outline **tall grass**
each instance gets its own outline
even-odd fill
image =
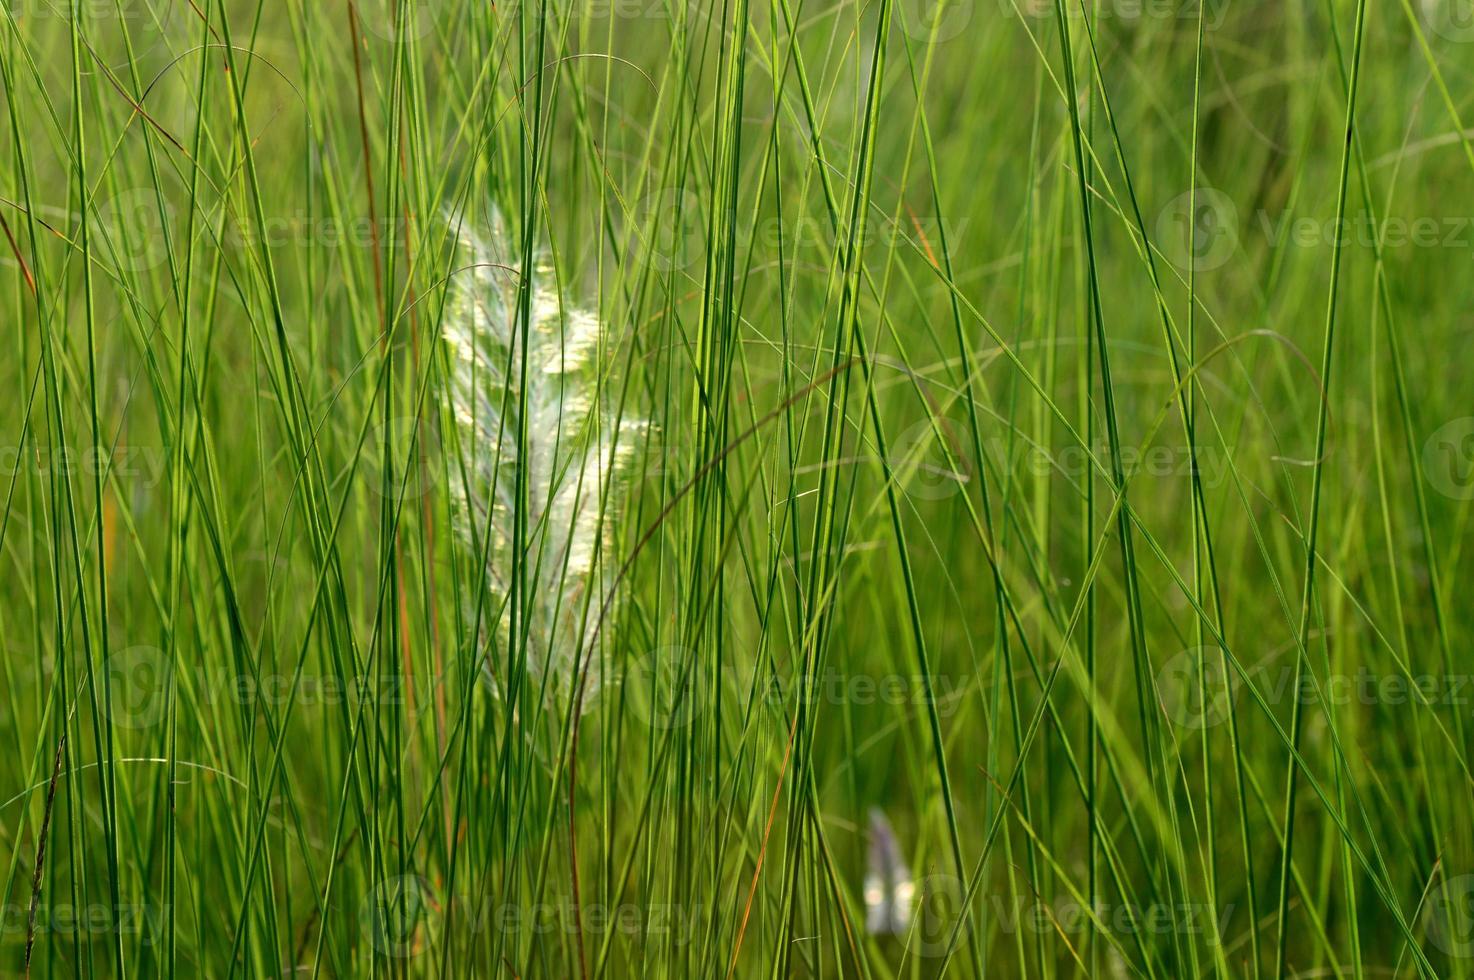
[[[3,407],[0,411],[0,698],[1,976],[785,977],[824,976],[1466,977],[1474,973],[1474,777],[1469,765],[1474,625],[1463,591],[1474,533],[1474,276],[1474,34],[1467,0],[759,2],[19,0],[0,14]]]

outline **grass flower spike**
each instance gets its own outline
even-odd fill
[[[488,680],[499,689],[510,628],[518,468],[527,486],[526,543],[525,667],[533,683],[558,696],[568,696],[595,650],[600,611],[615,585],[613,518],[645,423],[615,416],[601,405],[602,359],[608,345],[606,326],[595,313],[564,304],[549,257],[541,254],[527,273],[530,304],[524,350],[518,312],[522,273],[516,260],[517,250],[498,214],[482,236],[461,230],[457,238],[462,251],[443,320],[443,335],[449,350],[448,395],[456,429],[451,457],[452,514],[457,537],[477,568],[483,557],[485,593],[481,608],[479,641]],[[584,705],[593,702],[603,672],[591,665]],[[526,431],[518,445],[519,421]]]

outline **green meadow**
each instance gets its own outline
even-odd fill
[[[1474,976],[1474,613],[1474,9],[1464,0],[7,0],[0,22],[0,836],[0,977],[1109,978]]]

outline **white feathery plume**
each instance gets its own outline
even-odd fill
[[[508,644],[515,493],[518,466],[527,484],[525,633],[528,677],[560,698],[576,691],[579,674],[593,654],[600,614],[614,587],[612,519],[646,425],[640,420],[615,418],[598,403],[600,358],[605,352],[605,325],[595,313],[565,306],[547,257],[540,256],[529,272],[530,309],[525,352],[519,335],[518,300],[522,272],[500,216],[494,214],[485,236],[467,232],[457,217],[448,218],[461,250],[447,300],[442,332],[449,352],[448,392],[458,440],[451,457],[452,514],[457,539],[478,561],[486,556],[481,642],[487,679],[496,687],[492,670],[504,660],[491,652]],[[583,705],[593,704],[601,670],[589,668]],[[519,454],[516,435],[519,410],[525,410],[525,443]],[[525,400],[518,399],[524,353],[527,359]]]

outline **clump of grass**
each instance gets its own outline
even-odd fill
[[[0,976],[749,977],[1474,977],[1474,786],[1468,745],[1474,497],[1468,194],[1474,186],[1474,79],[1460,3],[1295,0],[1274,4],[1096,2],[716,4],[62,0],[0,8],[0,332],[10,347],[0,367],[0,857],[5,860]]]

